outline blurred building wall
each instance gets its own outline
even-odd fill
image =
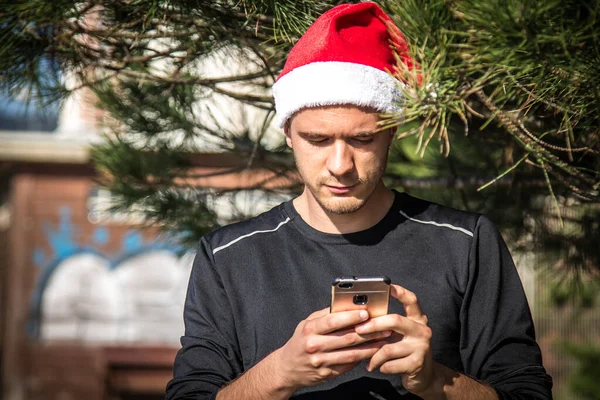
[[[8,274],[9,254],[8,249],[9,245],[8,240],[9,216],[8,206],[2,201],[0,204],[0,399],[3,392],[3,364],[5,347],[4,344],[4,333],[6,329],[6,291]]]
[[[94,171],[87,165],[32,164],[17,166],[12,178],[10,199],[11,223],[8,232],[10,261],[5,270],[3,364],[5,394],[7,399],[95,398],[105,391],[100,389],[111,371],[108,349],[125,345],[147,347],[149,356],[154,350],[166,348],[173,357],[182,328],[182,304],[191,260],[187,257],[181,265],[177,247],[161,239],[155,230],[146,230],[122,224],[93,224],[88,221],[88,195],[94,186]],[[162,364],[162,387],[170,376],[170,363]],[[75,374],[79,379],[67,378]]]

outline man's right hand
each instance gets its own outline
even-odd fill
[[[365,335],[361,335],[355,332],[354,326],[365,321],[369,318],[368,312],[364,310],[348,311],[332,313],[326,308],[310,315],[307,319],[300,322],[295,330],[294,334],[284,346],[272,353],[277,368],[276,372],[292,392],[304,387],[319,384],[349,371],[362,361],[371,357],[386,343],[384,339],[392,333],[388,331]]]

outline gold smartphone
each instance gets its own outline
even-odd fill
[[[370,318],[388,314],[390,286],[391,281],[389,277],[385,276],[370,276],[360,277],[354,276],[352,277],[337,277],[332,283],[332,295],[330,312],[335,312],[365,309],[369,312]]]

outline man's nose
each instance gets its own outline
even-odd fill
[[[335,141],[328,158],[327,165],[328,171],[334,176],[343,176],[354,170],[354,159],[352,150],[348,144],[343,141]]]

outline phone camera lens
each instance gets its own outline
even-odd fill
[[[341,289],[352,289],[353,287],[353,283],[345,282],[341,283],[339,283],[338,286]]]
[[[354,305],[355,304],[359,305],[363,305],[367,304],[368,300],[368,296],[363,294],[364,295],[355,295],[353,298]]]

